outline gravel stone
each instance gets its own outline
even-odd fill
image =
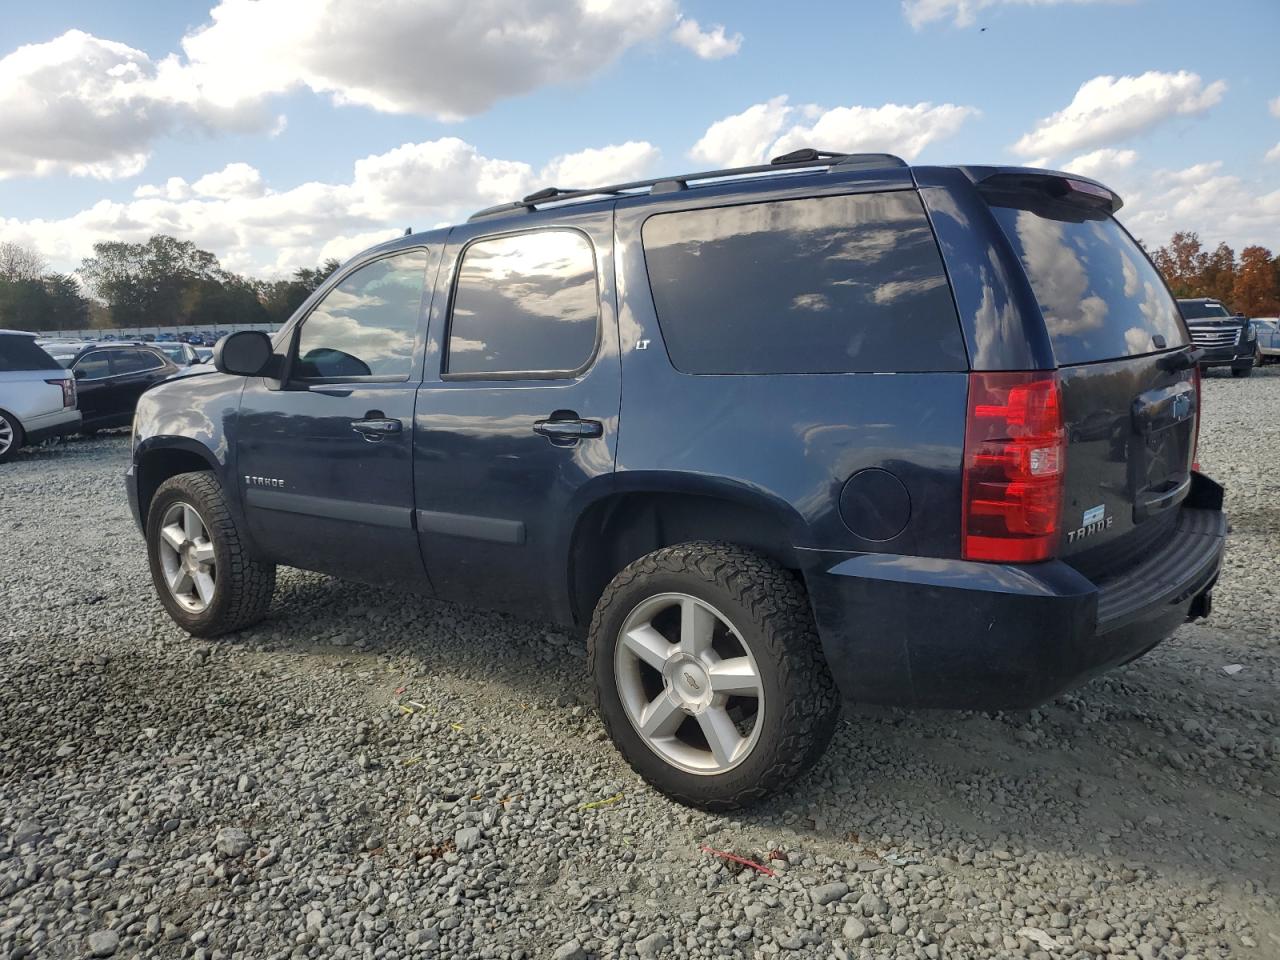
[[[153,960],[366,960],[464,957],[485,960],[684,958],[852,957],[861,960],[1136,957],[1146,960],[1232,960],[1275,956],[1280,939],[1280,556],[1280,366],[1241,380],[1208,374],[1199,461],[1225,488],[1232,531],[1210,621],[1185,625],[1152,652],[1032,711],[950,713],[847,707],[825,760],[804,780],[748,814],[726,816],[682,808],[646,787],[599,734],[579,636],[554,627],[282,568],[268,619],[232,636],[193,642],[162,613],[120,483],[130,450],[122,432],[21,450],[0,472],[0,958],[83,958],[114,936],[114,955]],[[774,878],[703,852],[704,845],[775,869]],[[65,557],[79,557],[85,574],[68,582]]]
[[[810,890],[810,895],[814,903],[820,905],[825,905],[843,898],[849,891],[848,885],[842,882],[835,882],[815,887]]]
[[[88,946],[92,957],[109,957],[114,955],[120,946],[120,937],[114,930],[104,930],[91,933],[88,938]]]
[[[868,933],[868,929],[865,923],[861,919],[851,916],[844,923],[841,933],[844,938],[855,943],[865,938]]]
[[[582,945],[576,938],[567,942],[557,948],[553,955],[553,960],[586,960],[587,954]]]

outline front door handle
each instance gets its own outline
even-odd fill
[[[598,438],[603,435],[603,425],[600,421],[581,419],[554,419],[535,421],[533,428],[535,432],[554,441],[564,441],[573,442],[581,439]]]
[[[374,441],[381,440],[383,437],[398,434],[402,431],[402,424],[399,419],[385,418],[371,418],[352,421],[352,429],[363,436],[367,440]]]

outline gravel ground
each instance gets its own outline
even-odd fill
[[[129,449],[122,434],[28,451],[0,471],[0,956],[309,957],[745,957],[783,953],[816,957],[1280,957],[1280,564],[1280,368],[1243,380],[1209,379],[1201,462],[1228,486],[1233,534],[1212,620],[1185,628],[1149,656],[1027,715],[847,710],[831,750],[816,772],[763,808],[733,818],[682,809],[643,786],[613,751],[592,711],[581,646],[554,629],[284,570],[267,623],[216,643],[194,641],[171,625],[155,598],[120,484]],[[704,845],[767,863],[771,877],[701,850]]]

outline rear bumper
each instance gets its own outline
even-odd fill
[[[1022,709],[1036,706],[1098,674],[1140,656],[1167,637],[1184,621],[1208,613],[1210,592],[1219,574],[1227,523],[1218,505],[1182,507],[1175,533],[1159,551],[1121,577],[1097,585],[1060,560],[1022,566],[875,554],[852,556],[830,565],[814,555],[806,579],[827,658],[844,696],[849,700],[903,706],[972,709]]]
[[[24,426],[26,442],[33,443],[74,433],[80,429],[82,421],[81,412],[73,407],[64,409],[29,420]]]

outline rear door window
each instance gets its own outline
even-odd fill
[[[143,371],[163,366],[164,362],[157,354],[147,350],[121,350],[111,352],[111,361],[112,373],[116,375]]]
[[[951,371],[967,369],[962,335],[942,260],[918,195],[913,190],[769,202],[658,214],[647,219],[641,236],[660,329],[675,368],[689,374],[741,374]]]
[[[1177,307],[1159,275],[1137,244],[1113,218],[1085,219],[1080,222],[1057,219],[1026,209],[993,205],[992,210],[1021,261],[1040,306],[1058,363],[1064,366],[1156,352],[1186,346],[1187,340]]]
[[[588,239],[580,232],[564,229],[539,231],[475,241],[465,249],[458,272],[450,315],[446,375],[482,378],[490,376],[545,378],[569,376],[581,371],[594,355],[598,334],[599,299],[594,252]]]
[[[49,354],[34,342],[34,338],[22,335],[0,334],[0,371],[9,372],[43,370],[57,370],[61,367]]]

